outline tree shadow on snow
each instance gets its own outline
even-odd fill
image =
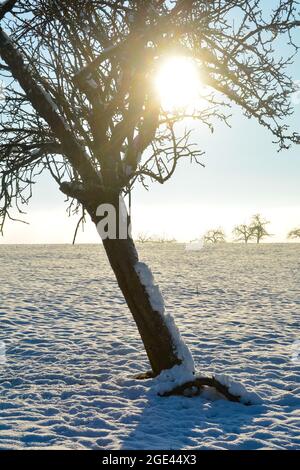
[[[127,414],[122,421],[127,428],[132,427],[131,432],[121,439],[120,449],[147,449],[162,449],[171,450],[191,448],[214,449],[260,448],[261,444],[255,439],[249,439],[246,435],[254,425],[253,421],[262,411],[262,405],[251,406],[247,407],[239,403],[231,403],[216,393],[205,390],[201,396],[191,398],[174,396],[166,398],[158,397],[151,389],[143,402],[139,399],[138,407],[141,411],[140,415],[132,414]]]

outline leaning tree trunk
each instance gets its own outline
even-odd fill
[[[149,359],[154,375],[159,374],[162,370],[167,369],[181,363],[176,351],[176,346],[173,338],[160,312],[154,310],[150,299],[146,289],[137,273],[135,268],[138,262],[138,256],[132,239],[126,240],[104,240],[103,244],[112,268],[114,272],[120,288],[136,323]]]
[[[165,315],[163,311],[155,305],[155,297],[151,296],[147,285],[143,284],[143,280],[137,269],[141,266],[146,269],[150,269],[147,266],[139,262],[138,254],[130,234],[126,239],[119,239],[119,200],[108,198],[110,204],[117,208],[117,238],[103,238],[103,243],[108,259],[116,277],[117,281],[135,321],[144,345],[154,375],[158,375],[162,371],[183,363],[186,356],[190,356],[192,362],[192,358],[187,348],[183,342],[178,332],[172,319],[169,315]],[[94,223],[97,226],[100,220],[103,220],[103,216],[97,216],[95,208],[88,210]],[[126,211],[126,222],[128,228],[130,222]],[[154,290],[159,288],[153,284]]]
[[[102,193],[101,202],[97,201],[99,196],[93,191],[85,191],[71,190],[69,184],[61,184],[61,190],[69,196],[75,197],[83,204],[97,227],[99,233],[102,237],[104,248],[121,290],[138,328],[152,368],[152,376],[159,375],[162,371],[169,370],[178,365],[179,369],[174,368],[174,374],[171,373],[165,377],[173,383],[170,389],[159,392],[160,396],[167,396],[175,394],[193,396],[201,392],[204,386],[212,386],[231,401],[240,401],[241,396],[233,395],[228,385],[221,382],[214,377],[203,377],[195,375],[193,357],[182,339],[172,317],[165,313],[163,301],[157,286],[155,285],[151,271],[144,263],[139,262],[138,255],[133,241],[130,234],[130,220],[123,201],[118,195],[111,196]],[[107,224],[105,214],[109,212],[111,207],[116,216],[114,220],[116,226],[112,236],[103,236],[103,221]],[[125,219],[127,236],[124,238],[124,227],[121,219]],[[123,210],[123,217],[117,217]],[[146,378],[149,374],[144,374],[141,378]]]

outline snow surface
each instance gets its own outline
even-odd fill
[[[243,384],[248,392],[257,392],[262,401],[254,406],[230,403],[208,388],[201,396],[193,398],[179,397],[161,398],[157,396],[157,380],[135,381],[133,376],[150,368],[135,327],[100,246],[0,246],[0,339],[6,345],[6,365],[0,364],[0,449],[12,448],[143,449],[300,449],[300,366],[295,345],[299,340],[300,276],[299,269],[300,245],[224,245],[217,247],[207,247],[197,252],[186,251],[183,245],[142,244],[139,248],[141,257],[151,268],[164,296],[167,311],[173,314],[185,341],[192,350],[197,372],[207,375],[222,374],[233,377],[234,387]]]

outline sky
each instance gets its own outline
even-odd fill
[[[223,226],[229,240],[234,225],[248,221],[252,215],[259,212],[270,221],[269,231],[275,235],[267,241],[279,242],[285,241],[287,232],[295,226],[300,226],[300,187],[299,183],[300,167],[299,147],[278,153],[277,146],[272,143],[272,136],[254,121],[247,119],[236,109],[231,129],[220,125],[212,135],[202,128],[195,132],[195,140],[206,153],[202,160],[206,168],[182,160],[172,180],[163,185],[152,183],[148,191],[139,186],[134,189],[132,196],[132,213],[133,235],[143,232],[152,235],[162,235],[186,241],[201,237],[207,229]],[[4,237],[0,238],[0,243],[71,243],[78,217],[67,217],[65,198],[59,191],[56,185],[48,176],[44,175],[34,189],[34,195],[28,208],[25,218],[31,225],[26,225],[14,222],[8,222],[5,228]],[[99,236],[93,224],[88,221],[84,231],[79,230],[77,243],[98,243]],[[300,108],[293,118],[299,122]]]
[[[272,135],[254,120],[247,120],[235,106],[230,129],[223,124],[218,125],[213,135],[202,125],[195,130],[194,139],[201,149],[206,152],[202,160],[206,168],[182,160],[172,180],[163,185],[152,183],[148,191],[138,185],[132,193],[132,217],[133,235],[144,233],[176,239],[181,242],[200,238],[206,230],[221,226],[225,230],[228,240],[232,239],[232,228],[239,223],[247,223],[253,214],[260,213],[270,221],[269,232],[273,234],[268,242],[284,242],[289,230],[300,225],[300,146],[278,153],[276,145],[272,143]],[[71,243],[79,216],[67,217],[65,198],[59,191],[55,183],[45,173],[34,187],[34,194],[24,217],[29,225],[8,221],[5,227],[4,236],[0,238],[0,244],[11,243]],[[78,232],[77,243],[99,243],[99,236],[94,226],[88,221],[83,231]],[[290,123],[295,130],[299,131],[300,119],[300,93],[294,98],[295,114]],[[299,54],[291,71],[295,80],[300,80],[300,57]]]

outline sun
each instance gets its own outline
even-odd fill
[[[198,70],[193,60],[183,57],[173,57],[166,60],[159,69],[155,79],[155,85],[160,97],[163,109],[170,112],[178,110],[185,109],[196,106],[200,93],[201,82]]]

